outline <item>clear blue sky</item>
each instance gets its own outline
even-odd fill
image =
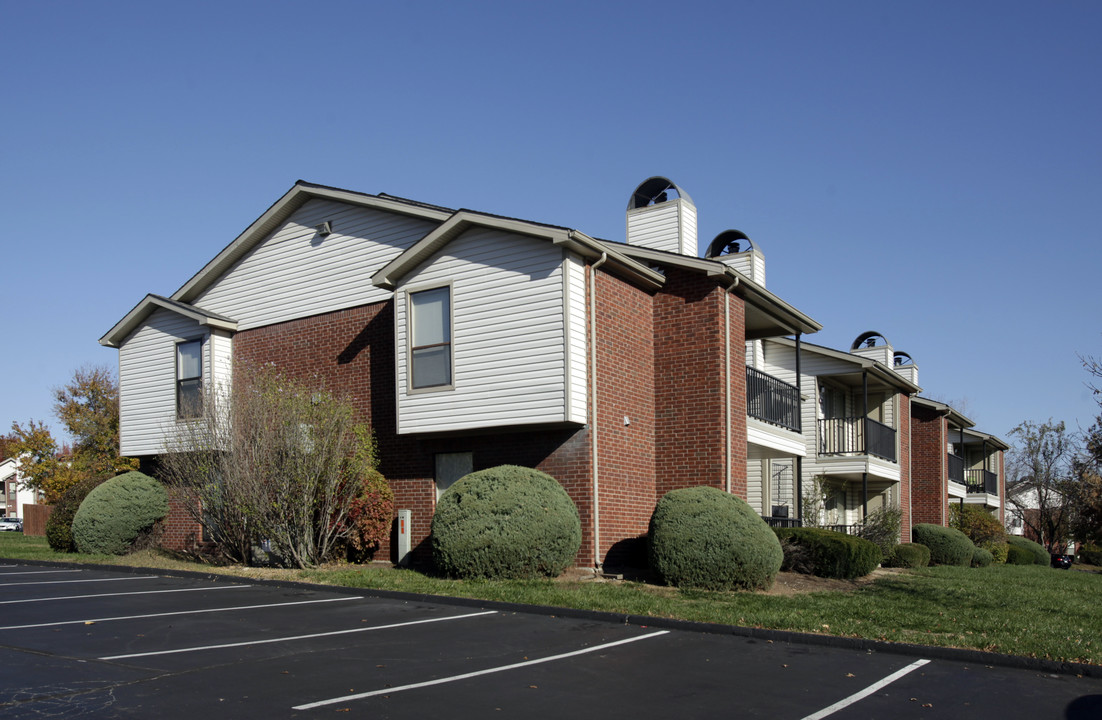
[[[97,340],[148,292],[170,295],[298,179],[569,226],[605,239],[622,240],[627,197],[650,175],[669,176],[695,199],[704,243],[728,227],[749,233],[767,255],[769,289],[825,325],[810,341],[843,349],[862,331],[877,330],[916,360],[926,395],[960,405],[983,429],[1003,436],[1021,420],[1062,419],[1086,427],[1098,413],[1076,354],[1102,355],[1099,272],[1102,262],[1102,4],[1095,2],[719,2],[713,3],[33,2],[0,0],[0,202],[4,347],[0,364],[0,431],[31,418],[47,421],[60,436],[49,393],[82,365],[118,362]]]

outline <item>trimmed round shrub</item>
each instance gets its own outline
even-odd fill
[[[771,586],[782,564],[783,554],[777,537],[755,511],[742,499],[713,487],[698,486],[670,491],[659,500],[651,517],[648,538],[648,558],[651,566],[661,580],[669,585],[717,590],[740,589],[763,589]]]
[[[49,545],[54,551],[67,553],[76,552],[77,548],[73,538],[72,527],[73,520],[81,504],[87,495],[96,487],[105,482],[106,478],[100,477],[83,479],[67,489],[54,505],[45,525],[45,534]]]
[[[995,542],[987,541],[979,546],[991,553],[995,564],[1003,564],[1007,562],[1007,557],[1010,545],[1006,542]]]
[[[1031,565],[1035,564],[1035,557],[1033,553],[1027,549],[1011,543],[1008,550],[1007,564],[1012,565]]]
[[[912,526],[912,541],[930,548],[930,565],[953,565],[967,567],[971,565],[975,546],[970,539],[958,530],[933,524],[920,523]]]
[[[552,477],[537,470],[515,466],[499,466],[469,474],[454,483],[439,499],[431,525],[431,538],[434,560],[438,570],[451,577],[496,579],[550,577],[557,576],[573,563],[581,544],[581,524],[576,506],[561,485]]]
[[[82,502],[73,519],[72,532],[77,549],[83,553],[111,554],[118,555],[126,553],[141,535],[151,530],[157,521],[165,517],[169,509],[167,492],[158,481],[140,472],[132,471],[111,479],[91,490]]]
[[[1035,563],[1040,565],[1049,566],[1051,560],[1050,553],[1040,544],[1026,538],[1019,536],[1011,536],[1007,538],[1007,542],[1014,546],[1018,547],[1029,552],[1033,555]]]
[[[1079,548],[1078,558],[1078,562],[1096,566],[1102,566],[1102,548],[1096,545],[1090,544],[1085,544]]]
[[[894,547],[892,553],[883,564],[888,567],[910,568],[927,567],[930,562],[930,549],[924,545],[916,543],[902,543]]]
[[[987,567],[992,564],[994,559],[992,553],[985,549],[980,547],[976,547],[973,552],[971,563],[972,567]]]
[[[787,550],[785,568],[798,572],[810,570],[810,574],[828,578],[851,579],[869,574],[880,565],[883,555],[881,548],[869,540],[821,528],[776,528],[775,532]]]

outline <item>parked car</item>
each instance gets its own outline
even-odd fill
[[[1073,560],[1073,556],[1066,554],[1051,554],[1051,567],[1059,569],[1068,569],[1071,567]]]
[[[23,524],[21,519],[10,517],[0,518],[0,531],[6,531],[23,532]]]

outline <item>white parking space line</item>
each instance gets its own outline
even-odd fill
[[[806,717],[802,720],[820,720],[865,698],[911,672],[929,663],[931,660],[921,659],[893,673],[865,689],[813,714]]]
[[[115,660],[192,652],[267,644],[358,633],[411,626],[421,624],[442,622],[496,614],[498,611],[484,611],[475,613],[437,618],[432,618],[378,626],[364,627],[345,630],[251,641],[192,647],[168,650],[100,657],[99,660]]]
[[[67,570],[53,570],[31,571],[7,572],[0,573],[0,577],[5,577],[17,575],[53,574],[64,573],[77,573],[84,572],[83,570],[73,569]],[[1,567],[16,567],[14,566],[0,566]]]
[[[231,585],[207,587],[142,591],[107,593],[54,597],[46,597],[0,601],[0,605],[17,604],[21,603],[85,599],[124,596],[187,592],[207,591],[248,588],[252,585]]]
[[[550,662],[595,652],[613,647],[668,634],[668,629],[625,639],[561,654],[463,674],[403,686],[393,687],[318,701],[293,707],[294,710],[306,710],[329,705],[357,700],[379,695],[389,695],[399,692],[453,682],[528,666]]]
[[[67,580],[40,581],[36,581],[17,583],[8,583],[4,585],[0,585],[0,588],[20,587],[55,584],[69,584],[80,583],[103,582],[125,581],[130,580],[155,579],[160,576],[130,576],[126,577],[99,578],[91,579]]]
[[[6,626],[0,627],[0,631],[71,625],[81,625],[117,621],[210,613],[271,608],[337,602],[352,600],[363,600],[364,596],[349,596],[345,597],[289,602],[216,608],[178,611],[137,615],[99,618],[20,625]]]

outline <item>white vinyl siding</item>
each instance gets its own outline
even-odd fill
[[[210,381],[210,343],[206,341],[208,334],[197,322],[164,309],[157,309],[119,348],[120,406],[120,443],[122,455],[135,456],[158,454],[164,450],[164,432],[176,424],[176,345],[182,341],[203,339],[202,358],[204,387]]]
[[[546,241],[477,227],[455,239],[402,281],[395,298],[396,357],[399,433],[432,432],[543,423],[560,423],[567,420],[567,347],[563,251]],[[452,289],[453,388],[434,392],[410,392],[408,381],[408,294],[449,282]]]
[[[302,206],[279,228],[244,257],[192,303],[208,311],[232,317],[242,330],[386,300],[392,296],[390,291],[371,285],[371,275],[434,228],[436,223],[407,216],[325,200],[314,199]],[[315,227],[325,221],[331,221],[332,233],[324,238],[317,234]]]
[[[586,267],[580,258],[570,253],[567,258],[566,266],[566,314],[568,329],[568,420],[581,424],[587,423],[587,401],[588,335],[586,281]]]
[[[697,219],[696,208],[691,204],[679,198],[668,202],[627,211],[627,242],[632,245],[697,257]]]

